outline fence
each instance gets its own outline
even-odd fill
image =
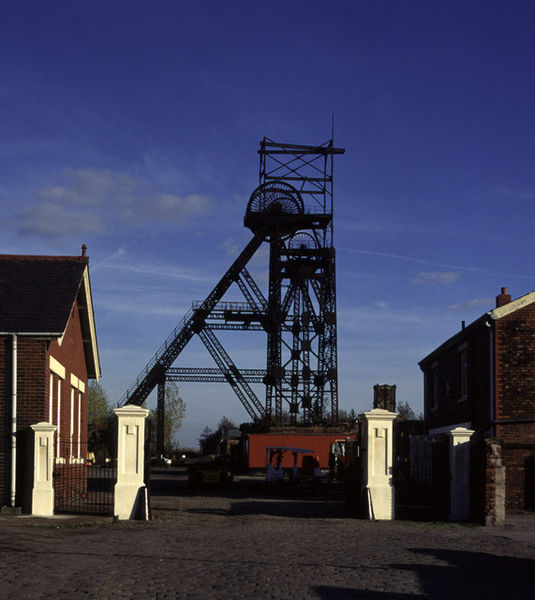
[[[54,512],[59,513],[90,514],[97,515],[113,515],[113,494],[117,476],[116,461],[110,458],[103,459],[98,465],[94,459],[94,454],[88,451],[87,443],[79,441],[74,442],[70,439],[56,440],[55,449],[53,481],[54,489]]]
[[[426,520],[447,520],[449,513],[450,489],[449,440],[447,436],[435,436],[411,435],[408,444],[399,444],[396,450],[396,457],[393,476],[395,491],[395,513],[397,519]]]

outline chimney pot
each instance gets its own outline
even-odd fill
[[[496,297],[496,306],[497,308],[511,302],[511,295],[507,293],[507,289],[506,287],[502,287],[501,289],[501,293]]]

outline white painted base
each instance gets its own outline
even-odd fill
[[[32,515],[46,517],[53,516],[54,512],[54,489],[44,489],[34,488],[32,491]]]
[[[367,488],[368,510],[368,515],[370,519],[381,520],[394,520],[394,491],[392,485],[368,485]]]
[[[114,488],[114,515],[118,517],[118,519],[123,520],[133,519],[137,517],[139,496],[140,490],[145,486],[136,484],[123,484],[117,483]]]

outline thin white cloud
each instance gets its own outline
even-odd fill
[[[60,184],[42,187],[36,191],[33,200],[17,212],[15,216],[19,223],[18,231],[23,235],[60,236],[71,233],[104,233],[113,231],[120,227],[136,228],[145,227],[150,223],[180,225],[195,217],[207,214],[211,209],[211,202],[206,196],[195,194],[183,196],[162,190],[148,182],[124,173],[108,170],[68,169],[63,173]]]
[[[479,307],[484,307],[486,308],[492,305],[493,301],[493,298],[475,298],[465,303],[457,303],[450,306],[443,310],[444,313],[451,313],[464,311]]]
[[[520,279],[528,279],[532,281],[535,277],[535,275],[525,275],[497,272],[492,272],[487,269],[479,267],[462,265],[455,265],[440,263],[418,258],[402,255],[381,252],[361,250],[347,247],[338,247],[338,252],[347,252],[398,260],[447,269],[452,269],[474,273],[478,273],[502,277]],[[345,277],[349,276],[346,272]]]
[[[341,221],[337,226],[338,232],[363,233],[367,234],[380,233],[403,233],[409,231],[414,231],[414,226],[409,227],[409,226],[401,222],[399,219],[395,220],[388,218],[383,218],[375,220],[371,219],[358,220],[346,219]]]
[[[530,190],[514,188],[508,186],[503,184],[499,184],[493,187],[493,189],[496,192],[504,196],[517,198],[531,200],[535,199],[535,190]]]
[[[435,282],[446,285],[450,285],[454,283],[461,277],[462,277],[462,273],[450,271],[421,271],[416,277],[412,279],[412,282],[419,285],[427,283],[435,283]]]
[[[20,221],[19,232],[23,235],[38,235],[46,237],[55,237],[73,233],[101,233],[105,231],[104,223],[98,214],[70,207],[64,203],[44,200],[19,212]]]
[[[238,256],[243,247],[238,243],[236,239],[232,238],[227,238],[229,239],[224,240],[220,246],[222,250],[224,250],[225,254],[232,256]]]
[[[390,330],[397,326],[401,327],[419,325],[426,323],[430,316],[419,307],[414,307],[410,309],[395,308],[391,308],[388,302],[378,301],[372,305],[354,306],[347,304],[341,306],[338,311],[338,321],[339,327],[348,332],[370,330],[370,331],[377,330],[378,326],[380,322],[382,327],[386,326]]]
[[[129,253],[126,246],[121,246],[114,252],[99,261],[93,263],[92,268],[92,272],[98,271],[104,269],[122,271],[134,273],[137,275],[147,275],[166,278],[187,280],[197,282],[210,282],[214,280],[212,274],[201,274],[195,273],[166,264],[161,264],[153,263],[147,264],[140,261],[138,256],[134,253]]]
[[[382,310],[386,310],[390,308],[390,304],[388,302],[384,301],[379,301],[375,302],[375,304],[376,307]]]
[[[127,271],[137,274],[148,275],[170,278],[182,279],[190,281],[203,282],[209,282],[213,281],[213,278],[206,276],[200,276],[178,271],[173,269],[156,267],[149,265],[138,265],[116,264],[105,264],[101,267],[112,269]]]
[[[402,255],[380,252],[355,249],[353,248],[344,247],[342,248],[338,248],[338,251],[350,252],[365,255],[374,256],[405,261],[410,262],[443,268],[477,272],[484,270],[478,267],[455,265],[446,264],[434,262],[429,260]]]
[[[106,311],[123,315],[135,315],[147,319],[151,317],[170,317],[169,326],[173,325],[187,313],[190,307],[174,306],[159,304],[152,302],[145,302],[142,300],[135,302],[130,302],[126,303],[118,297],[108,298],[101,298],[95,304],[98,311]]]

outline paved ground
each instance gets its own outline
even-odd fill
[[[106,518],[43,519],[0,517],[0,598],[7,599],[181,599],[338,599],[347,598],[373,600],[446,599],[478,599],[522,600],[535,598],[535,514],[514,516],[501,530],[442,523],[374,522],[346,518],[342,502],[328,498],[307,500],[295,497],[246,495],[240,493],[195,495],[178,488],[179,496],[174,495],[172,482],[152,501],[154,521],[114,523]]]

